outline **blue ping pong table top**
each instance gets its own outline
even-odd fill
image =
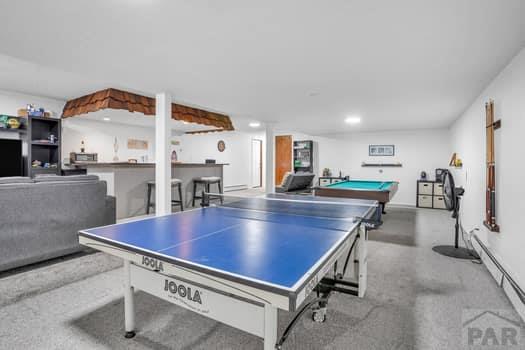
[[[81,235],[156,257],[160,259],[194,265],[226,275],[230,275],[289,290],[293,290],[301,279],[317,262],[343,242],[348,235],[359,225],[359,221],[351,218],[337,219],[315,216],[317,206],[313,203],[309,207],[310,215],[294,214],[242,209],[232,207],[212,206],[205,208],[80,231]],[[359,212],[363,215],[369,213],[371,200],[365,202]]]

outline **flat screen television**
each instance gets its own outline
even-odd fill
[[[22,176],[22,141],[13,139],[0,139],[0,177],[17,176]]]

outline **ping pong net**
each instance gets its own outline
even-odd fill
[[[305,195],[268,194],[256,197],[246,197],[213,193],[203,193],[201,205],[205,207],[210,205],[263,212],[336,219],[370,219],[379,207],[376,201],[342,198],[320,197]]]

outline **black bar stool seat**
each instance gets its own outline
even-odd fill
[[[173,187],[177,187],[179,196],[179,200],[172,199],[171,202],[172,206],[176,205],[180,206],[181,211],[184,211],[183,207],[182,186],[182,180],[174,178],[170,180],[172,188]],[[147,200],[146,213],[149,214],[150,212],[150,208],[156,206],[154,205],[156,204],[151,201],[151,196],[152,190],[155,186],[155,182],[156,181],[152,180],[147,182]]]
[[[197,193],[197,186],[199,185],[203,185],[206,192],[210,193],[210,185],[215,184],[218,186],[219,193],[223,193],[221,181],[221,178],[216,176],[206,176],[204,177],[198,177],[193,179],[193,194],[192,205],[194,208],[195,204],[195,199],[202,199],[202,196],[198,196]],[[220,198],[220,199],[222,203],[222,198]]]

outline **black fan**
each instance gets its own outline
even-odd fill
[[[460,228],[459,221],[460,211],[459,213],[460,205],[460,198],[465,192],[463,188],[459,187],[455,187],[455,183],[452,175],[448,170],[444,170],[443,177],[443,188],[445,205],[447,210],[452,211],[452,218],[456,219],[455,228],[455,246],[447,245],[436,246],[431,249],[438,253],[447,256],[462,259],[479,259],[478,255],[474,250],[462,247],[459,247],[459,234]]]

